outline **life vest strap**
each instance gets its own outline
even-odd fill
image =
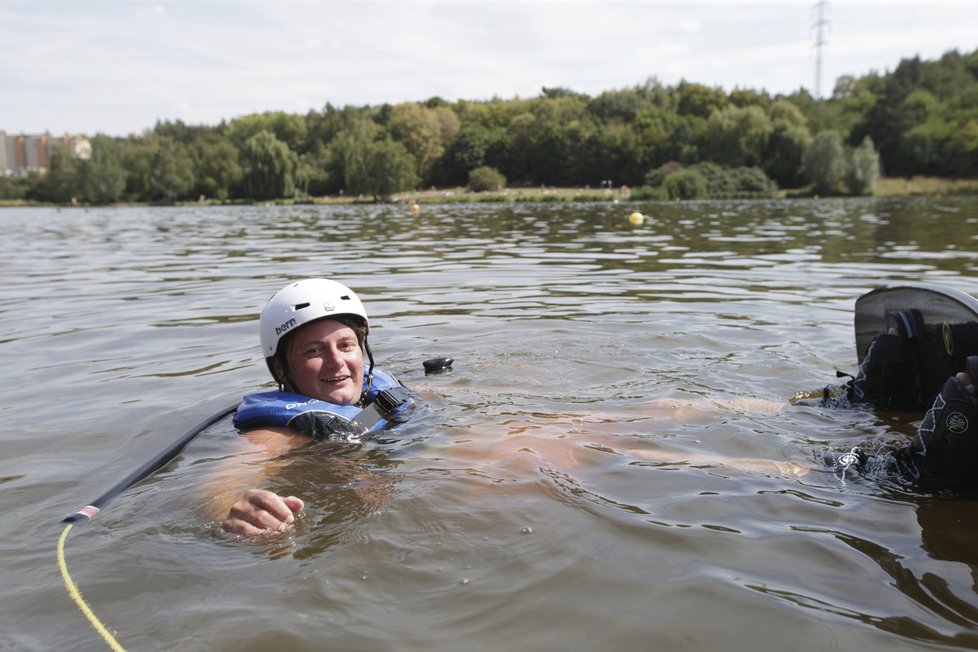
[[[379,421],[389,417],[400,407],[411,400],[411,395],[404,387],[397,386],[380,391],[374,400],[349,422],[348,427],[356,435],[363,436]]]

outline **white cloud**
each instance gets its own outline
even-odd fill
[[[623,0],[539,0],[516,2],[386,0],[378,2],[303,2],[202,0],[139,6],[107,0],[31,2],[15,0],[0,3],[0,35],[7,51],[17,53],[18,66],[0,66],[0,88],[4,88],[3,130],[33,132],[48,128],[55,131],[127,133],[151,127],[157,119],[185,119],[208,124],[252,112],[281,109],[303,112],[310,107],[422,100],[437,94],[450,100],[537,95],[542,86],[563,86],[591,94],[641,83],[653,75],[669,85],[684,79],[727,88],[750,87],[785,93],[811,84],[815,73],[812,0],[756,0],[750,3],[702,0],[687,3]],[[823,59],[823,87],[830,88],[837,76],[894,68],[904,56],[932,58],[953,47],[969,52],[978,47],[978,3],[958,1],[927,3],[854,0],[830,3]]]

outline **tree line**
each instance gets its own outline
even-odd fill
[[[305,115],[271,112],[246,116],[212,126],[163,121],[141,134],[125,137],[93,136],[91,158],[82,161],[59,149],[51,155],[47,172],[22,178],[0,178],[0,198],[99,204],[127,201],[168,203],[199,199],[252,201],[341,195],[384,200],[396,193],[417,188],[469,186],[476,190],[507,185],[580,187],[622,184],[653,197],[768,196],[779,188],[807,188],[820,194],[870,194],[878,175],[978,178],[978,50],[966,55],[953,50],[936,60],[903,59],[893,72],[839,77],[830,97],[818,101],[805,90],[773,96],[762,90],[737,89],[730,91],[685,81],[669,87],[653,79],[635,86],[590,96],[563,88],[543,88],[538,98],[448,102],[436,97],[423,102],[361,107],[328,105]]]

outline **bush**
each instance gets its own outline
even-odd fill
[[[703,198],[724,198],[729,196],[737,191],[737,187],[728,170],[713,162],[704,162],[689,167],[688,169],[697,173],[702,177],[706,184],[706,193]]]
[[[485,191],[498,192],[506,187],[506,179],[497,169],[487,166],[481,166],[470,171],[469,175],[468,186],[469,190],[473,192],[481,192]]]
[[[0,171],[0,200],[21,200],[25,198],[27,193],[30,188],[27,177],[10,177],[4,176]]]
[[[633,192],[633,199],[654,199],[656,194],[665,197],[686,199],[699,198],[722,199],[757,198],[767,198],[775,196],[778,185],[768,177],[762,169],[755,167],[724,168],[714,162],[703,162],[684,168],[676,162],[670,162],[647,174],[644,188]],[[663,193],[654,193],[655,189],[662,189]]]
[[[632,190],[630,200],[635,201],[659,201],[668,199],[668,194],[662,186],[655,187],[649,186],[642,186]]]
[[[711,162],[705,162],[687,168],[700,174],[706,182],[707,190],[707,196],[712,199],[718,199],[772,197],[777,192],[777,185],[759,167],[747,167],[725,168]]]
[[[663,185],[670,199],[699,199],[706,198],[708,194],[707,182],[699,172],[691,169],[682,169],[668,176]]]
[[[858,195],[872,195],[874,191],[876,182],[880,174],[880,167],[879,156],[870,137],[866,136],[860,145],[852,151],[847,182],[851,193]]]
[[[729,174],[732,180],[737,193],[743,193],[748,195],[769,197],[774,195],[777,189],[777,184],[768,177],[763,170],[757,167],[742,167],[730,170]]]
[[[682,164],[676,161],[668,161],[658,168],[647,173],[644,179],[644,185],[651,187],[658,187],[662,186],[666,178],[670,175],[683,168]]]

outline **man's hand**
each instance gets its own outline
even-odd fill
[[[230,533],[251,536],[285,531],[291,528],[295,520],[295,514],[302,510],[304,505],[302,500],[294,496],[283,497],[266,490],[252,489],[247,491],[242,499],[235,503],[222,523],[223,529]]]

